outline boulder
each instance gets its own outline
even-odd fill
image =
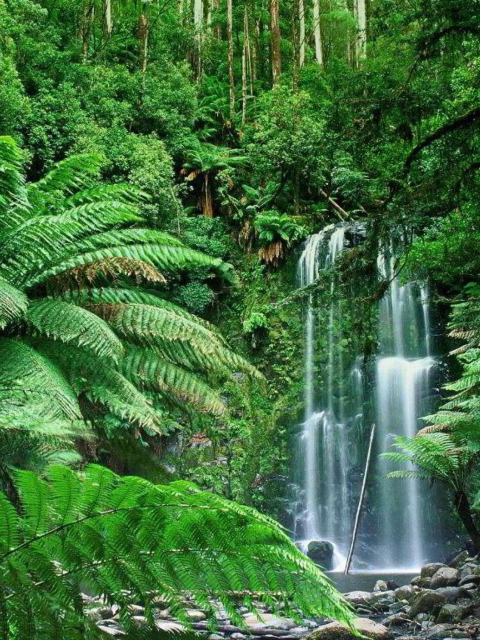
[[[190,622],[198,622],[206,620],[207,617],[205,613],[199,610],[190,609],[186,611],[186,615]]]
[[[418,590],[414,586],[410,585],[406,585],[398,588],[394,591],[395,599],[402,601],[407,601],[409,604],[418,594]]]
[[[363,591],[353,591],[344,595],[344,597],[350,604],[357,605],[364,605],[368,603],[372,596],[371,592]]]
[[[287,618],[281,618],[271,614],[265,613],[267,614],[262,614],[261,619],[253,614],[244,615],[244,622],[253,633],[268,629],[289,630],[295,627],[296,623],[292,620]]]
[[[465,575],[467,576],[462,577],[459,583],[459,586],[462,586],[468,583],[480,584],[480,575],[471,574]]]
[[[333,622],[322,626],[307,636],[307,640],[356,640],[357,638],[346,624],[338,622]],[[383,625],[364,618],[354,618],[353,625],[358,632],[364,636],[373,640],[387,640],[392,637],[390,631]]]
[[[445,604],[440,610],[437,616],[436,621],[438,623],[449,623],[447,622],[458,623],[465,617],[466,613],[463,608],[454,604]]]
[[[178,634],[186,632],[186,627],[181,624],[177,622],[164,620],[155,620],[155,626],[158,630],[169,634],[171,633],[175,634],[178,633]]]
[[[445,588],[440,588],[436,590],[436,592],[446,597],[447,601],[452,604],[456,602],[459,598],[464,597],[471,597],[471,594],[467,593],[466,589],[458,587],[443,587]]]
[[[436,574],[438,570],[444,567],[448,566],[442,563],[430,563],[425,565],[421,568],[421,577],[424,578],[431,578]]]
[[[469,557],[469,552],[465,550],[461,552],[449,563],[450,568],[451,567],[456,568],[458,569],[465,564],[466,561]]]
[[[411,584],[412,586],[416,586],[424,588],[429,588],[432,580],[430,577],[426,577],[418,576],[411,580]]]
[[[458,584],[460,578],[460,574],[459,570],[451,567],[441,567],[432,577],[430,586],[432,589],[436,589],[440,587],[454,586]]]
[[[388,591],[389,589],[388,582],[384,580],[378,580],[375,584],[373,591],[376,592],[381,592]]]
[[[446,597],[444,595],[431,590],[426,590],[421,592],[413,601],[409,611],[410,618],[415,618],[419,613],[435,614],[440,610],[442,606],[448,602]]]
[[[333,565],[334,547],[329,541],[312,541],[308,543],[307,552],[307,556],[316,563],[321,565],[324,569],[329,570],[333,569]]]
[[[98,628],[106,635],[114,637],[121,637],[126,635],[126,633],[118,628],[101,625],[98,625]]]

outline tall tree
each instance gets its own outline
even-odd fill
[[[279,0],[270,0],[270,20],[271,42],[271,66],[273,85],[277,84],[281,74],[281,53],[280,12]]]
[[[323,66],[323,58],[322,41],[321,26],[320,15],[321,17],[320,6],[320,0],[313,0],[313,6],[314,28],[315,50],[315,56],[317,63],[321,66]]]
[[[304,66],[305,62],[305,56],[306,44],[305,40],[306,36],[305,21],[305,5],[304,0],[298,0],[298,9],[299,31],[299,64],[300,68]]]
[[[355,15],[357,23],[356,48],[356,61],[358,65],[366,56],[367,34],[366,0],[355,0]]]
[[[235,115],[235,91],[234,66],[234,55],[233,32],[233,0],[227,0],[227,29],[228,51],[229,86],[229,94],[230,116],[231,121],[233,122]]]
[[[197,77],[199,79],[202,73],[203,37],[204,5],[202,0],[194,0],[194,19],[195,41],[195,62]]]
[[[111,0],[105,0],[104,6],[105,26],[107,37],[111,35],[113,29],[112,8]]]

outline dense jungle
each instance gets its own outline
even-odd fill
[[[0,0],[0,638],[7,640],[203,638],[207,640],[329,640],[415,638],[466,640],[480,635],[480,0]]]

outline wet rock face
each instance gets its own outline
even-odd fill
[[[435,573],[432,577],[430,586],[433,590],[441,587],[453,586],[457,585],[460,579],[460,573],[458,569],[450,567],[440,567]]]
[[[322,566],[325,570],[329,570],[333,569],[333,563],[334,547],[330,542],[324,541],[311,541],[308,545],[307,552],[307,556],[316,563]]]

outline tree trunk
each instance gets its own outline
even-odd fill
[[[139,16],[138,25],[139,51],[140,67],[143,77],[145,77],[147,68],[148,58],[148,20],[146,15],[143,13]]]
[[[305,63],[305,39],[306,35],[305,30],[305,7],[304,0],[298,0],[298,9],[299,31],[299,67],[302,68]]]
[[[248,16],[247,9],[245,6],[244,19],[243,48],[242,53],[242,124],[245,124],[246,119],[247,101],[247,95],[248,91],[247,84],[248,79],[247,74],[247,54],[248,32]]]
[[[366,15],[366,0],[355,0],[355,10],[357,21],[356,55],[357,66],[366,57],[366,46],[367,42],[366,35],[367,24]]]
[[[111,0],[105,0],[104,6],[105,20],[105,28],[107,36],[108,38],[111,34],[113,29],[112,12],[112,9]]]
[[[235,89],[234,70],[233,66],[234,62],[233,28],[233,0],[227,0],[227,28],[228,50],[229,85],[230,118],[233,124],[235,116]]]
[[[480,552],[480,533],[473,519],[470,504],[466,493],[462,491],[455,492],[455,507],[458,515],[461,521],[469,535],[475,547],[476,553]]]
[[[86,61],[89,53],[91,32],[95,13],[95,8],[93,2],[89,1],[84,4],[84,12],[82,24],[82,56],[84,61]]]
[[[314,28],[315,50],[315,57],[318,64],[323,67],[323,60],[322,39],[320,17],[320,0],[314,0],[313,8],[314,22]]]
[[[281,58],[280,41],[281,37],[280,32],[280,25],[279,4],[279,0],[270,0],[270,19],[271,41],[271,61],[272,79],[274,85],[278,83],[281,73]]]
[[[203,31],[204,9],[203,0],[194,0],[194,18],[195,40],[195,63],[197,79],[201,78],[202,72],[202,58],[203,36]]]
[[[201,206],[203,215],[212,219],[214,215],[213,206],[213,198],[211,186],[210,181],[210,175],[207,171],[204,175],[204,180],[202,185],[201,202]]]

